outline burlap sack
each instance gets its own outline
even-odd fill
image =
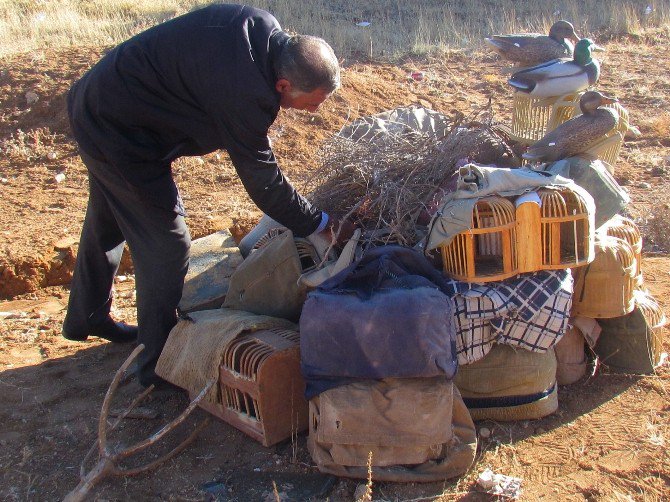
[[[365,479],[367,475],[368,454],[372,451],[372,478],[381,481],[408,482],[426,482],[442,480],[465,473],[473,462],[476,449],[476,434],[474,425],[456,388],[443,377],[432,378],[365,380],[352,384],[331,389],[310,400],[310,428],[307,443],[311,455],[320,471],[340,476]]]
[[[292,232],[286,231],[273,238],[264,246],[251,253],[233,273],[223,307],[246,311],[257,314],[297,321],[299,317],[306,295],[306,289],[298,284],[302,271],[300,260]]]
[[[279,328],[297,330],[296,326],[288,321],[229,309],[217,309],[190,313],[189,319],[181,319],[171,331],[165,346],[157,363],[156,374],[168,381],[189,391],[192,395],[198,394],[210,380],[219,381],[219,369],[225,347],[240,333],[264,329]],[[213,404],[221,404],[220,385],[214,385],[204,399]]]
[[[524,420],[541,418],[556,411],[558,406],[556,378],[556,359],[553,347],[543,353],[533,352],[504,345],[496,344],[484,358],[472,364],[460,367],[454,380],[473,419],[478,420],[485,419],[503,421]]]

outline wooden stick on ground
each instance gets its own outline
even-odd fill
[[[150,463],[133,469],[125,469],[119,465],[121,461],[153,445],[183,422],[195,408],[215,382],[214,380],[208,382],[206,386],[180,415],[148,438],[124,449],[118,450],[109,447],[107,443],[107,434],[118,426],[122,419],[153,390],[153,386],[147,389],[137,396],[112,425],[108,426],[110,405],[123,374],[143,349],[144,345],[139,345],[129,356],[116,373],[107,391],[102,406],[98,426],[98,438],[83,460],[80,473],[81,481],[72,491],[65,496],[64,502],[79,502],[85,500],[95,485],[105,478],[113,476],[132,476],[153,469],[178,454],[192,442],[198,434],[209,422],[208,418],[199,424],[189,436],[171,451]],[[98,462],[87,474],[84,466],[97,446],[98,452]]]

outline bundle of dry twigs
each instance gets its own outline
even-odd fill
[[[369,231],[385,230],[386,241],[412,246],[423,237],[420,216],[429,214],[437,202],[460,161],[465,160],[483,163],[495,163],[515,156],[505,140],[490,123],[469,119],[462,119],[451,124],[450,131],[440,139],[431,134],[425,134],[414,131],[387,132],[383,135],[354,135],[355,139],[336,135],[324,145],[320,156],[321,164],[313,176],[307,181],[305,192],[316,206],[339,218],[347,217],[360,227]]]

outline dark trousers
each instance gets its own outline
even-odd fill
[[[135,269],[138,326],[138,342],[146,346],[138,358],[138,373],[141,384],[148,385],[158,381],[154,369],[170,330],[176,323],[176,308],[181,297],[184,280],[188,267],[190,244],[190,235],[183,216],[151,203],[141,190],[130,184],[111,166],[82,153],[81,157],[88,169],[90,192],[86,215],[83,226],[63,331],[72,339],[86,339],[91,327],[103,321],[109,313],[111,307],[113,278],[118,268],[124,248],[124,242],[128,243]]]

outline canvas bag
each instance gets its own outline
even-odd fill
[[[299,256],[291,231],[285,231],[271,239],[267,244],[253,252],[240,264],[231,277],[227,295],[223,307],[274,317],[297,321],[306,295],[306,290],[298,284],[299,277],[303,273]]]
[[[636,290],[634,294],[635,308],[628,314],[620,317],[605,319],[598,319],[602,332],[593,350],[603,363],[607,365],[611,372],[619,373],[650,374],[654,373],[657,366],[662,360],[663,340],[661,327],[665,325],[666,321],[664,314],[656,300],[646,291]]]
[[[443,377],[430,378],[365,380],[328,390],[310,401],[310,428],[307,443],[311,455],[320,471],[340,476],[366,479],[368,456],[372,451],[372,478],[381,481],[408,482],[425,482],[442,480],[465,473],[473,462],[477,444],[474,425],[457,389]]]
[[[627,192],[621,188],[600,159],[593,160],[579,156],[565,159],[554,162],[546,167],[547,171],[573,180],[577,184],[593,196],[595,207],[595,228],[599,228],[629,203],[630,198]]]
[[[507,345],[496,344],[484,358],[472,364],[460,367],[454,381],[460,392],[466,405],[474,420],[487,420],[505,421],[537,419],[555,412],[558,406],[556,378],[557,363],[553,347],[542,353],[513,348]]]

